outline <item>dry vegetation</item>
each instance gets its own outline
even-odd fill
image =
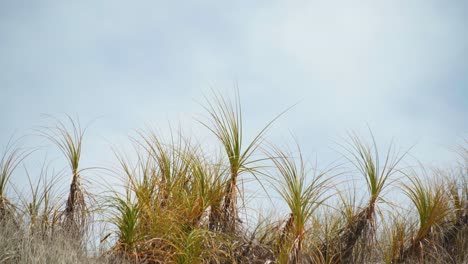
[[[83,184],[83,170],[80,166],[81,151],[85,144],[85,131],[71,117],[64,122],[55,119],[56,127],[40,129],[40,134],[58,147],[70,165],[66,175],[69,186],[63,198],[56,194],[59,188],[45,165],[40,175],[29,175],[30,190],[28,195],[14,199],[12,181],[15,171],[28,157],[29,152],[10,144],[3,150],[0,163],[0,263],[331,263],[468,263],[468,149],[461,147],[460,160],[450,169],[431,170],[403,165],[406,153],[397,153],[393,144],[385,152],[379,152],[372,133],[367,141],[354,134],[341,146],[348,163],[323,171],[312,168],[302,154],[298,143],[294,150],[281,148],[265,142],[265,134],[275,119],[269,123],[250,141],[244,141],[241,106],[237,95],[234,101],[216,93],[206,101],[208,118],[203,124],[220,143],[221,153],[208,153],[207,148],[183,135],[173,133],[168,143],[152,131],[139,132],[134,142],[134,153],[115,154],[120,168],[106,168],[122,181],[123,188],[108,189],[102,194],[89,194]],[[248,184],[247,178],[254,179],[271,195],[283,198],[287,210],[276,216],[259,218],[258,223],[246,222],[241,213],[246,207],[243,183]],[[386,199],[389,189],[407,198],[407,205],[395,204]],[[345,188],[351,183],[366,187],[358,190]],[[98,232],[95,227],[107,225],[109,232]],[[362,202],[356,197],[358,193],[365,196]],[[354,167],[353,171],[343,170],[343,167]]]

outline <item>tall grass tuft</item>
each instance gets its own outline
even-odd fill
[[[309,226],[313,215],[319,206],[323,204],[326,199],[323,195],[327,188],[328,179],[325,178],[325,173],[310,175],[299,147],[298,152],[299,157],[295,160],[292,153],[288,153],[274,147],[270,157],[278,171],[278,178],[272,178],[275,182],[274,187],[287,204],[289,208],[290,212],[289,216],[282,230],[278,243],[278,261],[281,263],[302,263],[303,259],[303,244],[309,234]]]
[[[62,224],[64,228],[68,231],[70,235],[76,237],[80,240],[80,238],[83,234],[87,215],[87,207],[83,188],[81,184],[81,174],[80,164],[83,138],[85,130],[81,128],[79,121],[75,121],[72,117],[67,116],[68,126],[65,122],[55,119],[56,125],[55,127],[51,127],[41,133],[59,148],[59,149],[66,158],[71,170],[71,181]]]
[[[28,175],[30,197],[26,196],[20,196],[21,207],[17,209],[23,217],[23,220],[29,223],[29,232],[32,234],[37,234],[45,239],[46,238],[54,235],[60,220],[60,209],[59,200],[55,192],[57,181],[56,177],[49,178],[48,171],[47,173],[48,168],[44,164],[41,169],[39,176],[35,184],[33,181],[31,176],[27,170],[27,177]]]
[[[375,237],[376,205],[380,202],[385,202],[381,195],[391,180],[392,175],[398,172],[397,166],[401,161],[405,155],[396,155],[392,144],[388,149],[382,163],[373,134],[371,132],[372,145],[367,144],[355,134],[350,135],[350,144],[343,146],[348,153],[348,159],[358,170],[361,176],[365,181],[367,191],[369,195],[369,200],[363,208],[357,211],[348,204],[344,204],[346,220],[345,226],[340,229],[335,238],[331,240],[332,248],[328,245],[322,245],[322,254],[328,259],[334,258],[337,259],[335,263],[352,263],[357,261],[357,252],[353,254],[359,240],[365,247],[369,245]]]
[[[7,192],[7,188],[11,177],[14,171],[27,155],[27,153],[17,148],[14,148],[11,144],[11,142],[9,142],[3,152],[0,161],[0,221],[6,218],[11,217],[14,210],[14,205],[10,202],[6,196]]]
[[[450,214],[445,222],[445,223],[441,232],[442,240],[441,244],[450,257],[451,261],[458,263],[468,260],[468,175],[463,167],[451,177],[448,177],[446,181],[446,188],[448,191],[448,197],[450,210]]]
[[[255,173],[258,168],[254,165],[258,160],[252,159],[253,154],[257,151],[267,130],[272,124],[281,114],[266,125],[248,144],[244,145],[243,135],[242,111],[238,92],[234,101],[229,100],[219,93],[213,92],[213,102],[207,98],[206,100],[207,106],[205,108],[208,112],[212,122],[202,124],[214,134],[221,143],[227,156],[230,176],[225,191],[223,201],[217,204],[222,207],[219,213],[215,205],[213,208],[211,218],[212,222],[211,225],[225,232],[232,233],[236,230],[236,226],[239,222],[237,201],[238,197],[238,176],[245,172]]]
[[[126,158],[119,157],[126,184],[124,188],[128,191],[125,199],[113,194],[110,205],[113,211],[112,222],[117,229],[118,243],[114,250],[135,259],[142,261],[156,261],[186,263],[198,260],[203,256],[224,255],[218,245],[224,243],[222,236],[209,231],[209,209],[217,205],[219,200],[224,197],[225,183],[225,171],[219,162],[210,162],[199,146],[190,142],[181,135],[171,136],[170,144],[164,144],[155,133],[149,133],[140,133],[140,138],[135,147],[137,159],[136,165],[132,165]]]
[[[438,235],[441,227],[446,217],[450,212],[449,202],[447,193],[442,182],[434,179],[430,182],[427,182],[427,179],[421,179],[419,175],[415,174],[408,176],[409,184],[403,184],[403,191],[411,201],[416,209],[418,218],[418,227],[416,231],[411,237],[409,245],[395,258],[395,262],[403,262],[408,260],[419,261],[428,261],[428,259],[436,259],[437,253],[442,254],[443,252],[439,246],[438,239]]]
[[[401,215],[397,213],[388,215],[388,219],[382,219],[381,224],[382,222],[383,227],[380,240],[379,250],[383,259],[383,263],[395,263],[395,260],[401,258],[407,244],[407,237],[410,236],[414,228],[410,221]]]

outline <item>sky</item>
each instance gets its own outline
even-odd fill
[[[238,87],[243,108],[246,138],[251,137],[280,112],[289,107],[295,105],[273,125],[266,137],[274,143],[288,145],[295,137],[306,157],[316,157],[326,163],[338,158],[337,144],[344,142],[349,130],[368,137],[370,128],[380,145],[385,146],[392,139],[401,151],[410,149],[411,156],[427,165],[448,165],[457,157],[453,150],[468,137],[468,1],[399,0],[365,1],[170,1],[5,1],[0,2],[0,146],[4,148],[11,136],[27,135],[27,147],[43,145],[43,139],[35,136],[34,129],[52,123],[43,113],[61,118],[66,114],[78,117],[87,128],[82,155],[85,166],[104,166],[115,160],[111,148],[122,148],[136,131],[149,126],[165,131],[171,123],[212,143],[213,137],[194,120],[206,117],[203,107],[204,97],[214,89],[230,95]],[[56,160],[61,158],[58,153],[49,154],[48,159]],[[13,179],[18,184],[25,182],[24,176]],[[38,162],[28,158],[31,168]]]

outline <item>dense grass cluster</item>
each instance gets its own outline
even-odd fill
[[[88,193],[80,164],[82,147],[86,144],[84,131],[76,120],[70,119],[65,122],[56,121],[55,127],[40,130],[41,135],[57,146],[69,163],[69,185],[65,199],[56,198],[56,179],[48,175],[46,165],[40,175],[30,175],[30,195],[13,199],[12,192],[7,192],[16,169],[27,159],[30,152],[10,145],[3,151],[0,162],[0,263],[334,263],[468,263],[468,148],[460,146],[460,160],[450,169],[426,169],[407,165],[404,161],[406,153],[398,153],[392,145],[383,153],[379,152],[372,133],[367,141],[353,133],[341,147],[347,162],[321,171],[306,161],[298,143],[294,149],[284,149],[265,141],[265,134],[275,119],[269,123],[250,141],[243,139],[242,114],[239,100],[230,100],[216,93],[206,102],[209,119],[202,123],[220,143],[220,153],[188,137],[174,133],[167,142],[152,131],[139,132],[137,138],[133,139],[134,153],[116,154],[119,168],[104,168],[121,180],[122,186],[105,190],[101,193]],[[264,202],[276,203],[276,197],[281,197],[288,210],[271,216],[263,215],[252,217],[246,214],[256,211],[246,208],[245,186],[251,179],[265,192]],[[395,197],[402,198],[407,204],[393,202]],[[366,188],[351,187],[358,185]],[[95,231],[102,227],[104,231]]]

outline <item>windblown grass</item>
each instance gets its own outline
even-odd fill
[[[403,184],[404,192],[412,202],[418,214],[418,226],[417,230],[410,239],[409,246],[400,253],[396,261],[401,262],[409,258],[418,259],[418,261],[427,261],[428,258],[434,258],[430,256],[439,250],[436,236],[442,227],[443,222],[450,212],[447,194],[441,182],[428,182],[422,179],[417,175],[411,175],[409,178],[410,184]]]
[[[75,121],[70,116],[66,116],[69,126],[67,128],[67,124],[58,119],[55,119],[56,125],[55,127],[50,127],[40,133],[57,146],[65,157],[70,167],[71,173],[71,181],[65,209],[63,213],[63,218],[62,223],[64,228],[68,230],[69,234],[78,238],[83,235],[86,223],[85,223],[88,211],[85,198],[85,192],[81,184],[82,180],[80,174],[82,170],[79,168],[81,158],[82,144],[85,130],[81,128],[79,121]]]
[[[29,152],[8,145],[2,152],[0,163],[0,263],[331,263],[468,263],[468,149],[461,147],[461,160],[452,168],[433,170],[410,170],[400,166],[406,153],[398,154],[393,144],[383,153],[379,152],[372,132],[367,140],[353,133],[342,145],[348,162],[321,172],[309,166],[297,142],[297,152],[265,144],[266,132],[281,114],[268,123],[249,141],[244,140],[243,116],[239,95],[232,101],[216,92],[206,102],[209,121],[202,123],[218,141],[221,154],[181,133],[172,133],[167,141],[153,130],[139,131],[133,141],[134,150],[123,153],[116,151],[117,166],[105,168],[121,182],[104,190],[102,194],[87,193],[81,159],[86,142],[79,122],[69,117],[64,121],[55,118],[56,125],[40,131],[63,153],[69,166],[66,174],[51,175],[46,162],[38,174],[27,172],[30,187],[26,193],[6,191],[18,189],[11,185],[19,165],[26,164]],[[266,192],[257,218],[247,214],[243,187],[245,174],[251,175]],[[408,202],[397,205],[386,198],[391,189]],[[279,210],[283,205],[286,211],[270,215],[260,214],[263,209],[274,207]],[[64,175],[72,176],[65,191],[57,183]],[[349,185],[363,187],[347,189],[342,186],[343,181]],[[342,173],[347,165],[354,167],[354,171]],[[279,196],[281,205],[272,203],[275,195]]]
[[[372,145],[367,144],[355,134],[351,135],[349,145],[342,146],[348,153],[348,161],[357,168],[361,176],[365,181],[366,188],[370,198],[363,208],[357,209],[353,204],[347,203],[345,199],[341,199],[343,202],[343,214],[345,217],[345,225],[336,231],[336,236],[321,246],[322,250],[322,255],[329,260],[335,259],[332,263],[347,263],[362,262],[362,247],[369,248],[375,239],[376,223],[376,207],[379,202],[386,202],[381,195],[392,180],[391,178],[398,170],[397,166],[405,155],[398,156],[395,152],[392,145],[390,145],[382,162],[380,156],[374,137],[371,132]],[[354,250],[360,241],[361,249]]]
[[[10,140],[5,149],[1,155],[0,164],[0,221],[11,216],[14,211],[14,206],[7,197],[7,191],[8,185],[14,171],[25,157],[26,157],[27,153],[13,146]]]
[[[304,242],[310,234],[309,226],[313,215],[317,208],[325,202],[326,197],[323,197],[327,187],[327,183],[329,179],[325,179],[325,173],[309,175],[301,152],[299,148],[297,162],[292,153],[287,153],[277,148],[274,148],[270,157],[277,169],[279,174],[279,179],[273,178],[276,181],[274,187],[284,200],[288,206],[290,211],[289,217],[282,228],[278,243],[278,260],[282,263],[302,263],[303,256],[302,253]]]
[[[225,151],[228,161],[230,176],[226,188],[222,204],[219,202],[222,207],[219,216],[216,215],[218,209],[214,208],[214,213],[211,218],[212,222],[211,225],[223,231],[232,233],[236,231],[236,226],[239,221],[237,201],[239,192],[237,182],[240,174],[248,172],[254,174],[258,168],[255,164],[260,159],[252,159],[253,154],[257,151],[261,144],[265,133],[272,124],[281,114],[268,123],[247,145],[243,140],[243,133],[242,112],[238,89],[235,100],[231,101],[219,93],[213,92],[213,100],[206,99],[207,105],[206,109],[210,116],[211,122],[202,124],[217,137]]]

